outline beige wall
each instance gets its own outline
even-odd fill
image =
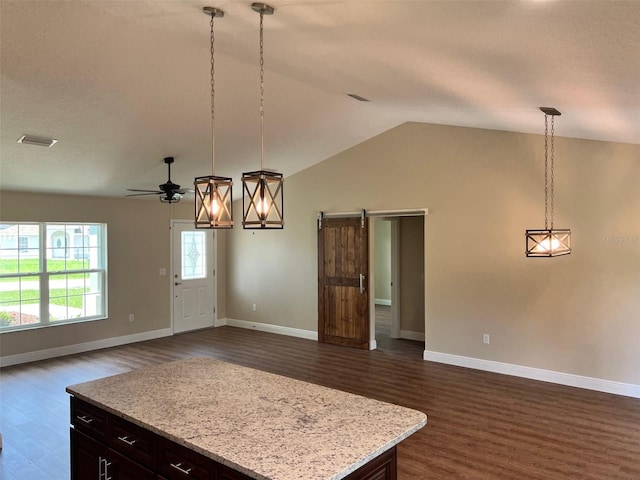
[[[317,322],[317,257],[316,218],[318,211],[373,210],[412,208],[430,208],[426,221],[426,333],[428,350],[640,385],[640,351],[637,330],[640,313],[640,195],[636,192],[640,169],[640,146],[556,137],[556,227],[573,229],[573,254],[553,259],[527,259],[524,255],[524,229],[544,227],[543,136],[454,127],[406,123],[285,180],[285,229],[281,231],[251,231],[240,228],[220,234],[218,257],[219,318],[235,318],[315,331]],[[109,231],[109,319],[0,335],[0,353],[4,356],[169,328],[169,278],[158,276],[158,268],[169,267],[169,219],[192,217],[191,204],[172,206],[137,200],[1,192],[0,197],[0,220],[107,222]],[[491,333],[491,345],[482,345],[482,333]],[[136,313],[136,322],[128,323],[128,313]],[[236,218],[241,208],[236,202]]]
[[[19,332],[8,332],[0,335],[0,355],[5,356],[25,353],[170,328],[170,236],[169,227],[171,219],[191,219],[193,206],[191,202],[169,205],[150,200],[32,194],[9,192],[1,192],[0,197],[0,220],[5,221],[107,222],[108,236],[108,319],[102,320],[49,327]],[[224,275],[225,267],[225,242],[223,233],[218,243],[218,273]],[[219,318],[225,317],[225,281],[218,281]],[[167,268],[167,276],[159,276],[159,268]],[[129,313],[135,314],[135,322],[128,322]]]
[[[399,242],[400,264],[399,269],[400,275],[400,327],[401,331],[425,333],[425,308],[424,251],[424,225],[425,217],[419,217],[403,217],[399,219]]]
[[[375,219],[374,231],[375,239],[374,243],[375,253],[374,263],[375,267],[375,299],[385,301],[390,304],[391,300],[391,233],[390,222],[382,219]]]
[[[369,209],[430,208],[426,227],[426,333],[428,350],[630,383],[640,384],[638,324],[640,317],[640,198],[637,188],[640,175],[640,146],[556,137],[556,226],[572,228],[574,247],[572,255],[551,259],[527,259],[524,254],[524,230],[544,227],[543,166],[543,136],[412,123],[406,123],[285,180],[285,230],[259,233],[235,228],[229,237],[227,317],[316,331],[317,316],[317,277],[316,216],[318,212]],[[482,333],[491,333],[491,345],[482,344]],[[251,303],[257,303],[257,312],[251,312]]]

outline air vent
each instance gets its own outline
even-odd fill
[[[347,93],[348,96],[358,101],[363,102],[369,102],[370,100],[368,99],[353,93]]]
[[[48,148],[54,145],[59,140],[51,138],[41,137],[27,134],[23,134],[17,141],[17,143],[20,143],[46,147]]]

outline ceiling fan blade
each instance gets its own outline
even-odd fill
[[[127,197],[131,197],[142,196],[155,195],[159,195],[163,193],[164,192],[149,192],[147,193],[143,193],[129,194],[124,196]]]
[[[164,192],[157,190],[139,189],[127,189],[128,191],[137,192],[145,192],[149,193],[160,194]]]

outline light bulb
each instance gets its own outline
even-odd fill
[[[263,197],[258,201],[256,206],[256,210],[259,216],[264,217],[265,217],[269,210],[270,205],[267,199]]]
[[[210,206],[210,211],[214,217],[217,215],[220,209],[220,206],[218,196],[214,194],[211,205]]]
[[[554,237],[548,236],[545,239],[538,243],[534,249],[534,251],[541,253],[545,253],[552,252],[556,250],[560,247],[560,243],[558,239]]]

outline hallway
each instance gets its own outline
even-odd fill
[[[387,353],[408,355],[412,357],[422,358],[423,352],[425,348],[425,342],[405,339],[397,339],[391,338],[391,306],[375,305],[375,317],[377,349]]]

